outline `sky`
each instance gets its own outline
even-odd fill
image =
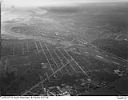
[[[113,2],[114,1],[115,2],[128,1],[128,0],[0,0],[2,1],[2,5],[6,6],[7,7],[11,6],[24,7],[39,6],[60,6],[65,5],[63,6],[76,4],[78,3],[82,3],[95,2]]]

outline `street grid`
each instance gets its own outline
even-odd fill
[[[43,56],[45,56],[46,63],[48,64],[47,66],[49,70],[45,72],[44,76],[40,76],[43,77],[37,84],[33,86],[29,89],[20,94],[23,95],[28,95],[30,93],[34,95],[37,95],[40,90],[38,92],[38,88],[36,92],[33,92],[33,90],[41,86],[45,81],[49,81],[54,78],[57,78],[66,74],[71,75],[75,73],[79,73],[80,72],[84,74],[87,78],[87,79],[91,77],[87,73],[91,71],[87,69],[89,68],[86,68],[86,65],[84,66],[79,65],[78,60],[77,62],[74,58],[66,49],[62,48],[56,48],[58,47],[51,48],[48,44],[43,41],[34,41],[30,42],[28,39],[27,43],[21,43],[16,47],[12,42],[11,53],[6,57],[10,56],[21,55],[23,55],[21,56],[31,54],[33,52],[37,52],[35,53],[37,56],[40,55],[42,56],[42,60],[44,61]],[[87,41],[83,40],[79,40],[80,44],[84,43],[88,43]],[[7,88],[7,89],[12,87],[10,86],[17,80],[15,80],[11,82],[11,83]],[[32,68],[30,67],[29,67],[24,73],[25,73]],[[50,92],[48,92],[52,94],[51,95],[56,95]],[[96,48],[93,44],[92,47]],[[122,61],[124,61],[123,59]],[[89,63],[88,61],[87,63]],[[30,45],[31,44],[33,45]],[[20,52],[17,52],[18,51]]]

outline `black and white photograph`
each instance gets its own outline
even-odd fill
[[[55,96],[59,97],[68,96],[82,97],[93,96],[128,96],[128,0],[1,0],[1,23],[0,46],[0,96]]]

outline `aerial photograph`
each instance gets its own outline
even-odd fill
[[[0,46],[0,96],[128,96],[128,0],[1,0],[1,23]]]

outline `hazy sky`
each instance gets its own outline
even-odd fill
[[[78,3],[82,3],[95,2],[111,2],[116,1],[114,2],[118,1],[119,2],[124,1],[128,1],[128,0],[1,0],[6,7],[9,6],[13,6],[11,5],[22,7],[27,6],[25,7],[32,6],[51,6],[66,5],[70,5]]]

